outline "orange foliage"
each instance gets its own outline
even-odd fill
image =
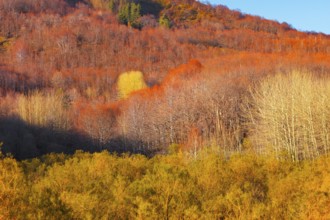
[[[188,135],[188,137],[186,143],[182,145],[182,149],[185,151],[192,152],[190,153],[196,154],[200,150],[203,145],[203,141],[202,137],[201,132],[197,127],[192,127],[189,132]]]
[[[243,136],[242,131],[236,128],[240,126],[239,104],[251,85],[266,76],[279,72],[288,72],[293,69],[307,69],[316,74],[326,74],[330,72],[330,37],[323,34],[299,32],[285,23],[280,23],[230,10],[224,6],[213,6],[204,4],[194,0],[158,0],[149,7],[158,7],[157,11],[149,12],[149,8],[141,10],[146,26],[138,30],[118,23],[116,11],[92,9],[87,1],[45,0],[20,0],[10,1],[0,0],[0,85],[1,103],[6,103],[20,93],[28,94],[34,90],[41,90],[64,93],[64,106],[70,114],[70,120],[75,122],[74,131],[92,138],[97,146],[108,146],[112,139],[120,138],[126,141],[130,139],[133,145],[151,148],[155,146],[162,147],[175,142],[186,143],[200,138],[204,139],[211,138],[215,131],[234,134],[237,147]],[[143,71],[148,88],[132,93],[128,99],[118,102],[115,83],[119,74],[132,69]],[[169,18],[172,28],[168,29],[160,27],[157,21],[162,14]],[[223,143],[230,145],[231,142],[223,138]],[[13,110],[3,107],[2,112]]]
[[[162,83],[163,87],[165,84],[165,86],[171,84],[177,84],[184,83],[184,81],[198,77],[198,74],[200,74],[203,68],[202,64],[198,60],[194,59],[192,60],[190,60],[187,64],[183,64],[173,69],[167,74]]]
[[[119,111],[118,105],[112,103],[108,104],[98,104],[93,106],[82,103],[77,103],[76,109],[79,111],[76,114],[77,120],[75,125],[77,129],[81,131],[91,137],[95,143],[97,145],[102,148],[107,147],[112,138],[116,137],[116,131],[115,127],[116,123],[116,118],[120,113],[120,109]]]

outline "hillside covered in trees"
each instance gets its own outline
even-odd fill
[[[250,219],[281,219],[286,218],[327,219],[330,212],[329,166],[330,140],[330,36],[320,33],[309,33],[297,31],[287,23],[276,22],[230,10],[224,6],[213,6],[193,0],[0,0],[0,153],[0,219],[135,219],[223,219],[227,218]]]
[[[78,149],[91,152],[106,150],[113,152],[130,152],[151,155],[166,152],[169,145],[178,144],[183,151],[197,152],[202,146],[216,145],[226,154],[241,152],[251,147],[258,153],[277,152],[287,152],[296,160],[316,157],[327,153],[329,149],[329,99],[330,37],[323,34],[298,32],[287,24],[275,22],[229,10],[224,6],[213,6],[186,0],[173,1],[151,0],[130,1],[126,0],[71,0],[42,1],[28,0],[1,0],[0,5],[0,95],[0,140],[3,144],[2,150],[19,159],[30,158],[53,152],[73,153]]]

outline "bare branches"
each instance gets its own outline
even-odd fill
[[[330,119],[330,82],[329,78],[316,78],[310,73],[295,71],[287,75],[283,74],[279,74],[274,77],[271,77],[261,82],[260,87],[251,92],[252,104],[252,108],[246,109],[246,114],[250,119],[250,127],[254,132],[254,138],[260,147],[268,151],[274,151],[278,157],[282,151],[288,152],[292,160],[309,159],[313,159],[322,154],[328,154],[329,147]]]

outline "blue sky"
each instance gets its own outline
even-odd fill
[[[286,22],[290,24],[295,28],[299,30],[306,31],[311,31],[322,32],[330,35],[330,0],[209,0],[207,1],[213,5],[221,4],[226,6],[231,9],[237,9],[244,13],[255,15],[258,15],[265,18],[279,21],[280,22]]]

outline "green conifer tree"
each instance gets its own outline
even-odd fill
[[[141,16],[140,10],[141,12],[141,8],[140,4],[130,3],[130,9],[129,24],[133,27],[137,28],[140,27],[140,24],[138,20]]]
[[[123,24],[126,24],[127,25],[129,21],[129,16],[130,12],[129,14],[130,8],[130,4],[128,3],[129,4],[124,4],[124,5],[120,7],[118,14],[119,22]]]
[[[164,13],[159,19],[159,25],[167,28],[170,28],[171,26],[170,20],[168,18]]]

